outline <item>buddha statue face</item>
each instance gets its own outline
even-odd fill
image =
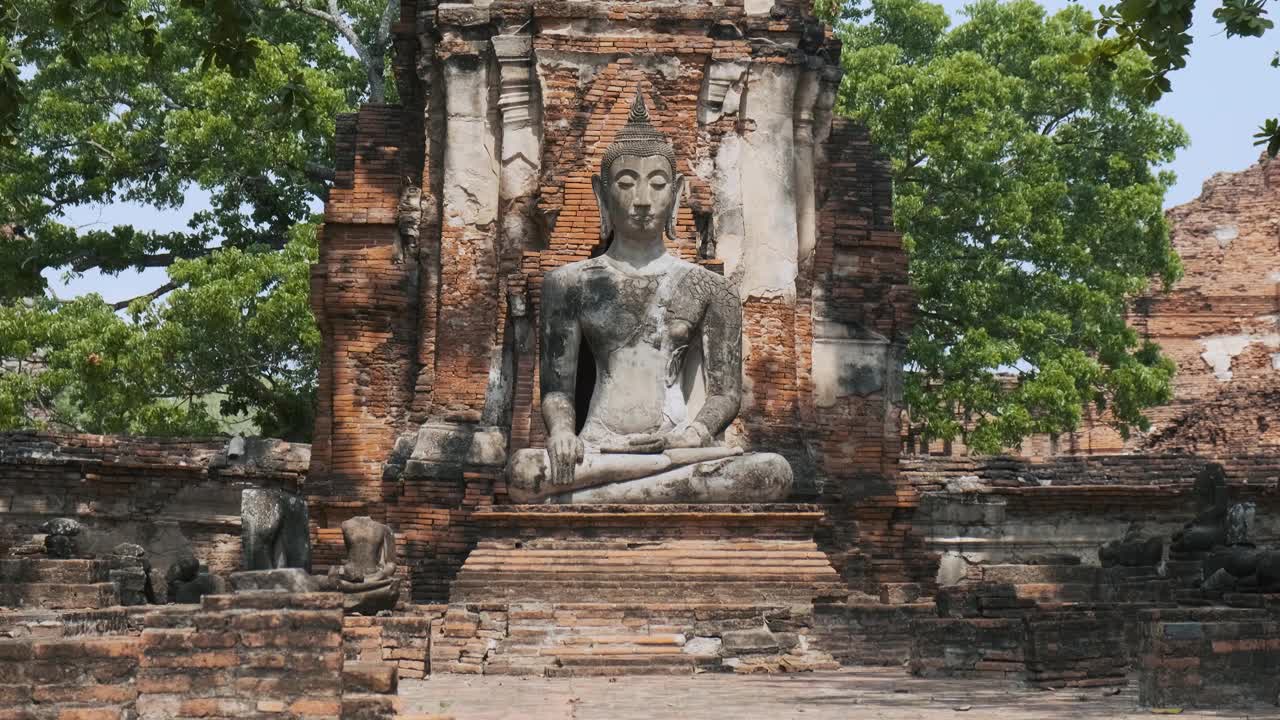
[[[624,155],[611,162],[610,176],[605,178],[601,211],[608,214],[613,229],[633,237],[659,234],[674,218],[681,178],[673,172],[666,158],[660,155],[644,157]]]
[[[684,177],[675,171],[675,153],[667,138],[651,124],[642,94],[637,92],[626,124],[606,151],[601,163],[601,175],[593,176],[592,181],[600,213],[602,241],[609,241],[615,229],[630,239],[660,239],[664,228],[671,239],[675,240],[677,213],[684,186]]]

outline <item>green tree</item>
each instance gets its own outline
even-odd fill
[[[952,29],[942,7],[918,0],[873,0],[861,22],[842,23],[845,76],[838,107],[867,125],[874,141],[890,157],[895,184],[895,220],[909,247],[912,281],[920,296],[919,319],[909,343],[907,397],[913,423],[932,438],[964,436],[972,447],[989,453],[1015,445],[1028,434],[1064,432],[1076,428],[1087,405],[1103,409],[1122,430],[1147,426],[1142,409],[1169,400],[1173,364],[1125,324],[1127,303],[1157,278],[1167,284],[1180,276],[1180,264],[1170,245],[1161,206],[1173,175],[1154,170],[1187,141],[1176,123],[1152,112],[1143,87],[1151,66],[1139,51],[1119,53],[1107,68],[1078,61],[1098,44],[1088,12],[1074,7],[1049,17],[1033,0],[981,1],[966,8],[964,22]]]
[[[1096,63],[1109,67],[1116,56],[1136,47],[1152,61],[1145,75],[1145,93],[1154,101],[1173,87],[1168,74],[1186,66],[1192,43],[1191,29],[1193,25],[1195,0],[1121,0],[1115,4],[1099,6],[1100,18],[1093,28],[1104,41],[1092,48],[1088,56]],[[1213,19],[1222,26],[1228,37],[1260,37],[1274,27],[1274,22],[1266,16],[1266,0],[1222,0],[1213,12]],[[1274,158],[1280,150],[1280,120],[1273,118],[1264,121],[1255,137],[1255,145],[1266,145],[1268,154]],[[1273,67],[1280,67],[1280,52],[1271,62]]]
[[[134,301],[123,318],[96,294],[64,302],[42,297],[0,305],[0,355],[7,365],[0,374],[0,429],[45,425],[99,433],[211,435],[225,429],[224,417],[247,415],[264,434],[295,440],[308,438],[314,418],[312,406],[319,334],[308,308],[309,266],[316,258],[315,225],[299,224],[282,252],[228,248],[202,258],[176,261],[168,272],[176,287],[163,302]]]
[[[0,351],[5,370],[0,427],[55,422],[76,428],[159,433],[209,432],[225,416],[248,414],[265,432],[296,437],[308,433],[317,344],[307,303],[305,278],[315,212],[332,179],[334,117],[364,101],[394,101],[394,86],[385,83],[392,21],[400,9],[398,0],[357,0],[321,7],[305,0],[12,0],[0,6],[0,120],[11,132],[0,148],[0,302],[8,327]],[[154,267],[167,268],[168,280],[134,299],[107,305],[94,296],[63,303],[47,295],[48,271],[116,273]],[[188,191],[198,186],[210,196],[209,208],[196,213],[185,231],[151,232],[144,223],[83,230],[67,219],[76,210],[126,201],[162,212],[180,208]],[[112,349],[128,347],[130,356],[108,361]],[[208,392],[221,398],[216,411],[208,408]],[[128,313],[112,321],[112,310]]]

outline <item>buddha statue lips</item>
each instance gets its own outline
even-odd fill
[[[543,415],[549,433],[547,447],[516,451],[508,467],[509,495],[517,503],[622,503],[770,502],[784,499],[792,490],[792,469],[782,456],[723,447],[717,440],[739,412],[742,379],[741,304],[725,278],[667,253],[662,233],[674,238],[684,179],[677,171],[673,147],[651,123],[642,96],[637,92],[627,123],[606,151],[593,185],[600,210],[602,239],[610,244],[605,255],[559,267],[545,277],[542,290],[540,371]],[[598,373],[582,431],[575,435],[575,392],[579,350],[585,339]],[[690,399],[699,384],[706,388],[700,406],[692,409]]]

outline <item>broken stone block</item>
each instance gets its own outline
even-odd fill
[[[303,593],[316,592],[320,590],[320,580],[299,568],[283,568],[272,570],[257,570],[230,573],[229,580],[233,592],[270,592]]]
[[[762,627],[753,629],[730,631],[723,633],[722,637],[724,654],[776,652],[779,648],[778,639],[767,629]]]
[[[81,533],[82,527],[80,523],[72,519],[66,518],[56,518],[46,522],[39,527],[39,532],[46,533],[45,544],[45,550],[48,557],[55,559],[70,559],[76,556],[79,551],[77,536]]]

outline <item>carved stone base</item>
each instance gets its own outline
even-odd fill
[[[836,664],[811,634],[814,602],[839,602],[849,595],[842,581],[811,537],[822,512],[816,505],[670,505],[500,506],[476,512],[481,538],[453,584],[449,612],[433,627],[432,671],[547,675],[608,675],[650,673],[690,673],[700,669],[775,671],[835,668]]]

